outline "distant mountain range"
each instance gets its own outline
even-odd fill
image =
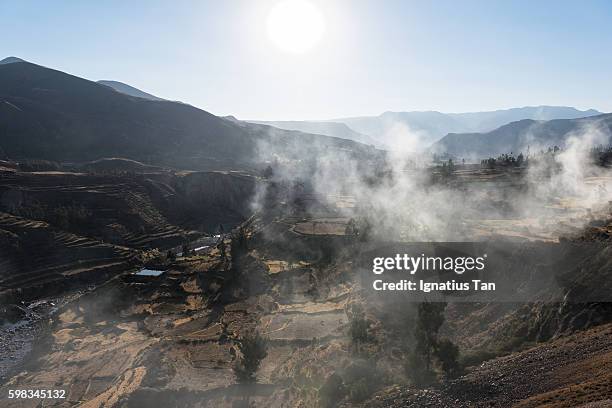
[[[602,113],[594,110],[581,111],[571,107],[555,106],[536,106],[484,112],[462,113],[444,113],[432,111],[414,112],[386,112],[376,117],[360,117],[340,119],[336,119],[332,121],[346,124],[355,131],[368,135],[377,140],[382,144],[392,147],[397,143],[401,143],[402,132],[406,133],[406,137],[410,137],[410,132],[416,136],[424,149],[449,133],[487,132],[514,121],[526,119],[541,120],[564,119],[571,119],[596,115]]]
[[[291,130],[295,130],[303,132],[331,136],[352,140],[370,145],[375,145],[380,144],[374,139],[367,135],[356,132],[349,127],[345,123],[324,121],[246,121],[248,122],[269,125],[280,129]]]
[[[188,169],[239,169],[250,168],[280,155],[297,160],[316,156],[325,151],[340,149],[364,157],[375,154],[375,148],[366,145],[392,146],[390,138],[410,137],[409,132],[418,134],[422,150],[469,158],[486,157],[533,148],[562,145],[569,135],[589,127],[596,127],[604,135],[611,135],[611,115],[592,110],[582,111],[569,107],[539,106],[484,112],[449,114],[437,112],[387,112],[375,117],[358,117],[324,121],[240,121],[232,117],[221,118],[189,105],[162,99],[117,81],[101,81],[97,83],[27,62],[15,57],[10,57],[0,61],[0,152],[3,157],[45,159],[59,161],[86,161],[109,157],[123,157],[154,165],[163,165]]]
[[[489,132],[481,133],[451,133],[432,145],[430,151],[438,153],[446,153],[459,158],[465,158],[478,159],[495,156],[505,153],[526,153],[528,148],[532,153],[555,146],[563,147],[570,136],[583,137],[588,132],[595,132],[601,144],[607,145],[612,144],[612,114],[603,114],[595,116],[575,119],[558,119],[546,121],[539,121],[528,119],[512,122]]]
[[[337,149],[357,155],[368,155],[375,152],[371,147],[344,139],[283,130],[264,125],[231,122],[184,103],[130,96],[104,85],[41,66],[22,61],[0,64],[0,150],[6,158],[18,159],[29,158],[68,162],[80,162],[109,157],[123,157],[149,164],[196,170],[226,170],[249,169],[275,157],[299,160],[320,156],[322,152]]]
[[[405,139],[415,137],[422,151],[449,133],[488,132],[511,122],[527,119],[538,120],[571,119],[598,115],[602,113],[592,109],[582,111],[572,107],[558,106],[535,106],[483,112],[459,113],[444,113],[433,111],[387,112],[377,116],[354,117],[334,119],[327,121],[313,121],[289,122],[277,121],[261,122],[284,129],[297,129],[301,130],[312,129],[316,133],[346,138],[387,148],[393,148]],[[324,128],[320,123],[332,123],[336,126]],[[345,124],[349,127],[349,131],[336,125]],[[317,132],[317,128],[322,129]]]
[[[165,99],[160,98],[136,88],[126,84],[118,81],[106,80],[98,80],[97,83],[108,86],[121,93],[131,96],[138,97],[150,100],[160,101]]]

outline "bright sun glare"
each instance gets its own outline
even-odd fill
[[[325,31],[325,22],[322,13],[310,2],[306,0],[283,0],[273,6],[267,18],[267,30],[268,36],[272,42],[278,46],[283,51],[300,54],[312,49],[321,39]]]

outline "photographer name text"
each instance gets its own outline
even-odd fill
[[[411,256],[407,254],[397,254],[392,257],[377,257],[372,259],[372,274],[380,275],[387,271],[399,271],[413,275],[421,271],[443,273],[453,272],[458,275],[462,275],[466,272],[481,272],[485,270],[487,254],[477,257],[454,257],[426,256],[422,254],[418,256]],[[387,282],[381,279],[375,279],[373,283],[373,289],[377,291],[420,291],[426,293],[437,291],[443,292],[450,291],[496,291],[496,284],[492,282],[486,282],[480,279],[465,279],[460,281],[450,280],[436,282],[422,279],[403,279],[393,282]]]

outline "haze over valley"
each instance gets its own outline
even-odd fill
[[[412,112],[385,112],[378,116],[335,119],[324,121],[276,121],[260,122],[284,129],[299,130],[307,132],[352,139],[364,143],[373,144],[378,147],[392,149],[408,146],[416,151],[423,151],[431,145],[450,133],[456,134],[469,133],[487,133],[507,124],[527,119],[538,121],[546,121],[556,119],[574,119],[598,115],[602,113],[593,109],[582,111],[571,107],[553,106],[535,106],[485,112],[461,113],[444,113],[432,111]],[[494,150],[496,155],[502,152],[498,150]],[[341,127],[343,123],[348,129]]]

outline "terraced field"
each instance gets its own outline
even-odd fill
[[[42,294],[49,296],[80,284],[103,282],[116,274],[133,268],[138,262],[138,252],[128,248],[105,243],[59,230],[42,221],[34,221],[0,212],[0,231],[4,239],[0,248],[3,256],[0,256],[0,295],[9,298],[16,295],[21,299],[34,298]]]
[[[175,246],[184,241],[186,236],[192,233],[170,223],[157,207],[153,199],[159,196],[167,196],[172,193],[154,187],[145,177],[121,177],[109,175],[95,175],[83,173],[48,172],[41,173],[4,172],[0,174],[0,206],[6,212],[32,219],[46,221],[59,229],[114,244],[142,249]]]
[[[84,284],[104,281],[113,276],[128,271],[148,258],[147,253],[157,250],[164,255],[168,249],[179,253],[183,244],[202,238],[207,226],[213,233],[223,222],[229,228],[245,219],[244,211],[254,188],[254,178],[245,175],[216,172],[174,172],[162,169],[153,170],[146,168],[144,173],[127,173],[110,169],[104,173],[67,172],[63,171],[21,172],[16,165],[0,170],[0,294],[12,293],[17,290],[21,301],[36,296],[44,287],[60,292],[75,283]],[[195,232],[190,226],[201,228]]]
[[[232,367],[236,354],[235,340],[244,332],[256,328],[270,340],[268,354],[259,371],[259,383],[251,390],[252,400],[274,406],[284,400],[296,370],[314,363],[304,364],[297,362],[312,355],[313,351],[331,346],[342,354],[347,317],[344,309],[349,298],[347,291],[324,298],[312,295],[314,269],[307,262],[297,263],[298,268],[285,268],[276,271],[267,268],[262,254],[252,251],[249,255],[245,273],[258,269],[265,286],[249,294],[236,276],[231,257],[222,254],[219,246],[182,261],[159,277],[140,277],[131,275],[84,296],[64,308],[51,330],[51,343],[35,364],[27,371],[13,377],[3,388],[50,387],[60,383],[67,392],[67,404],[88,407],[106,407],[120,402],[134,407],[153,399],[174,398],[197,403],[193,406],[232,406],[233,400],[240,401],[244,390],[236,387]],[[231,252],[230,242],[226,240],[227,252]],[[236,297],[236,290],[244,294]],[[7,406],[23,406],[16,403]]]

